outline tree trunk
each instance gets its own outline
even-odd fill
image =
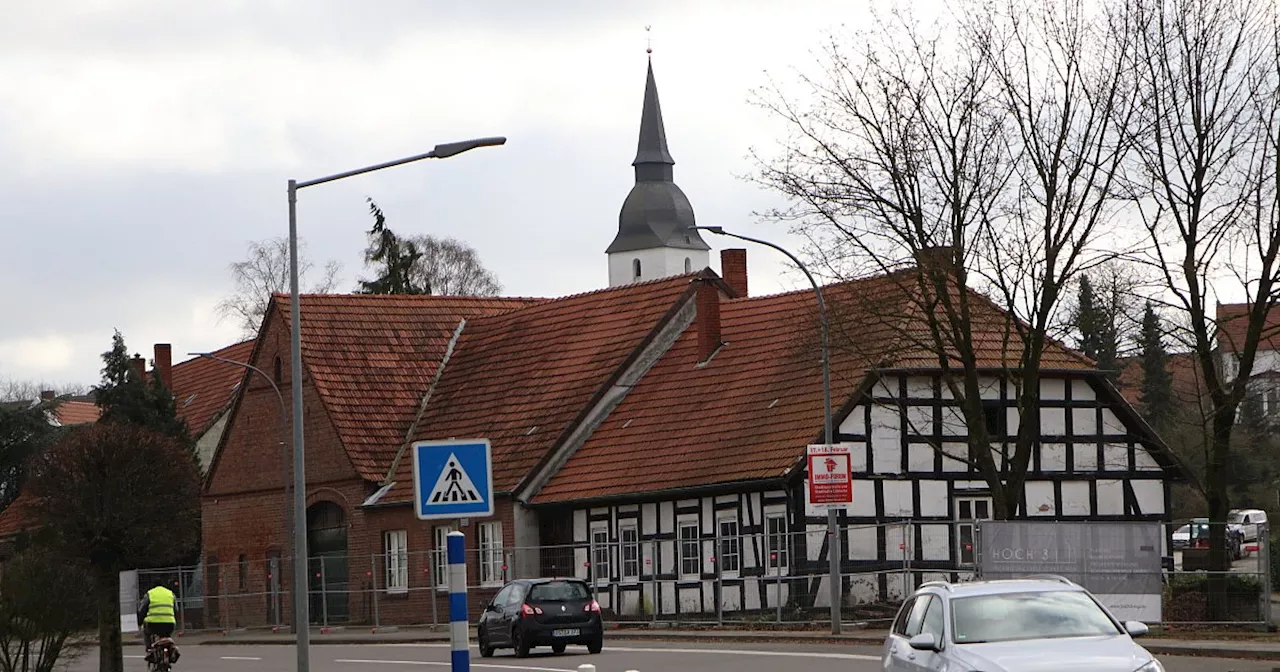
[[[1210,574],[1207,587],[1209,615],[1210,620],[1223,620],[1227,617],[1226,572],[1230,571],[1233,558],[1229,551],[1226,521],[1230,510],[1227,469],[1230,449],[1230,438],[1234,413],[1226,414],[1218,413],[1213,420],[1213,430],[1210,436],[1209,458],[1206,470],[1206,495],[1209,517],[1209,560]]]
[[[96,583],[97,592],[99,647],[100,658],[99,663],[99,672],[124,672],[119,594],[120,586],[118,573],[99,570]]]

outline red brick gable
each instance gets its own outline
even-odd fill
[[[381,481],[405,436],[457,326],[462,319],[501,313],[536,303],[537,299],[406,295],[302,295],[301,300],[304,375],[310,378],[354,467],[367,481]],[[289,296],[277,293],[270,311],[280,315],[286,330],[290,322]],[[289,367],[286,347],[283,368]]]
[[[741,481],[781,478],[803,453],[805,446],[821,438],[823,426],[818,314],[815,295],[807,290],[780,295],[725,301],[721,307],[721,333],[726,345],[706,364],[699,363],[696,329],[687,330],[581,447],[532,499],[538,504],[644,493]],[[908,293],[914,269],[888,275],[831,285],[823,289],[832,323],[831,382],[833,414],[854,394],[870,370],[878,367],[937,368],[939,362]],[[971,293],[980,366],[997,368],[1018,355],[1003,343],[1004,313],[976,292]],[[1045,368],[1093,368],[1082,356],[1051,342],[1043,358]]]
[[[470,320],[418,426],[413,440],[460,438],[489,438],[493,449],[494,492],[511,492],[559,441],[630,357],[660,325],[693,295],[696,273],[602,290],[544,302],[506,314]],[[412,457],[406,454],[400,460],[393,478],[397,486],[383,498],[384,503],[405,502],[412,500]]]

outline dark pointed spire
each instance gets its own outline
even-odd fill
[[[674,161],[669,152],[652,63],[650,59],[644,96],[637,151],[633,164],[637,180],[673,180],[673,169]]]

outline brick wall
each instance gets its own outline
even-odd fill
[[[287,427],[290,453],[281,450],[279,401],[267,383],[255,375],[243,393],[225,431],[225,437],[202,499],[202,531],[206,573],[208,622],[222,628],[251,627],[272,624],[269,590],[273,578],[267,564],[268,553],[280,553],[284,567],[282,582],[284,591],[293,587],[292,561],[287,558],[292,530],[286,527],[284,485],[292,476],[292,429]],[[348,556],[367,558],[370,551],[362,513],[357,507],[374,489],[355,473],[309,376],[303,375],[308,507],[322,501],[330,501],[342,508],[348,532]],[[280,387],[287,405],[291,395],[288,333],[278,316],[263,330],[261,344],[252,364],[271,375],[276,357],[282,359]],[[369,568],[353,561],[348,567],[350,587],[357,589],[366,582]],[[369,609],[357,593],[349,602],[352,620],[369,619]],[[285,623],[291,618],[291,597],[282,598]]]

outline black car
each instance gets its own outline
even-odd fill
[[[530,649],[537,646],[550,646],[555,653],[562,653],[569,644],[585,645],[592,654],[602,651],[603,624],[599,605],[585,581],[569,578],[516,579],[504,586],[485,607],[477,626],[478,644],[481,656],[490,658],[496,648],[513,648],[517,657],[526,657]]]

